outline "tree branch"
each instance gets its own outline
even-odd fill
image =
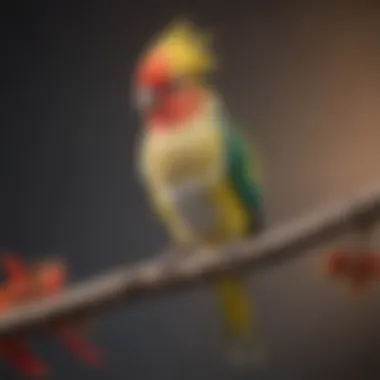
[[[86,316],[90,316],[119,302],[125,303],[191,287],[197,284],[207,282],[217,275],[230,270],[251,271],[277,264],[303,254],[309,249],[332,239],[338,235],[358,228],[369,227],[380,218],[380,188],[336,207],[329,207],[322,211],[300,219],[279,228],[268,230],[259,236],[229,247],[223,247],[216,252],[200,251],[178,260],[171,260],[165,255],[134,265],[109,272],[72,286],[57,297],[41,300],[15,308],[0,316],[0,337],[29,332]]]

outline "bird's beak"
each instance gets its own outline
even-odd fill
[[[145,112],[149,112],[151,110],[156,107],[157,101],[157,97],[155,92],[153,89],[146,87],[142,87],[137,89],[135,96],[134,102],[136,107],[139,111]]]

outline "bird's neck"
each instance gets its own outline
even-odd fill
[[[192,87],[178,94],[169,94],[165,96],[155,110],[148,115],[146,121],[147,126],[157,132],[163,131],[174,130],[183,127],[188,124],[200,114],[201,114],[204,107],[207,102],[207,93],[203,90],[197,87]]]

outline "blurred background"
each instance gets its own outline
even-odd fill
[[[135,174],[133,155],[139,123],[130,106],[130,75],[143,44],[177,15],[185,13],[201,26],[215,30],[215,47],[223,65],[215,80],[235,118],[261,148],[266,185],[265,201],[269,225],[281,223],[343,197],[348,197],[378,181],[380,170],[380,8],[375,2],[355,1],[304,2],[278,1],[153,1],[143,0],[37,1],[26,3],[10,2],[2,7],[2,84],[0,158],[0,245],[30,259],[58,253],[68,261],[73,282],[123,263],[139,260],[157,253],[167,241],[167,236],[150,211]],[[323,278],[319,270],[324,255],[311,255],[259,273],[250,279],[261,325],[267,337],[271,355],[270,367],[265,373],[237,376],[224,361],[216,308],[210,290],[205,288],[111,311],[99,320],[93,338],[109,355],[109,365],[100,372],[79,363],[60,347],[48,341],[36,341],[38,352],[49,360],[54,371],[53,379],[149,379],[186,380],[268,379],[297,380],[380,379],[380,310],[379,293],[376,289],[360,302],[354,302],[343,288]],[[4,363],[0,365],[1,379],[19,379]]]

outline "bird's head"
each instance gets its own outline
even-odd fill
[[[210,39],[208,35],[203,35],[188,21],[181,20],[173,23],[157,38],[151,44],[141,57],[138,63],[135,75],[134,88],[135,101],[140,113],[146,122],[147,126],[154,126],[163,129],[167,129],[175,125],[179,125],[198,110],[204,99],[204,77],[215,69],[215,59],[209,48]]]

